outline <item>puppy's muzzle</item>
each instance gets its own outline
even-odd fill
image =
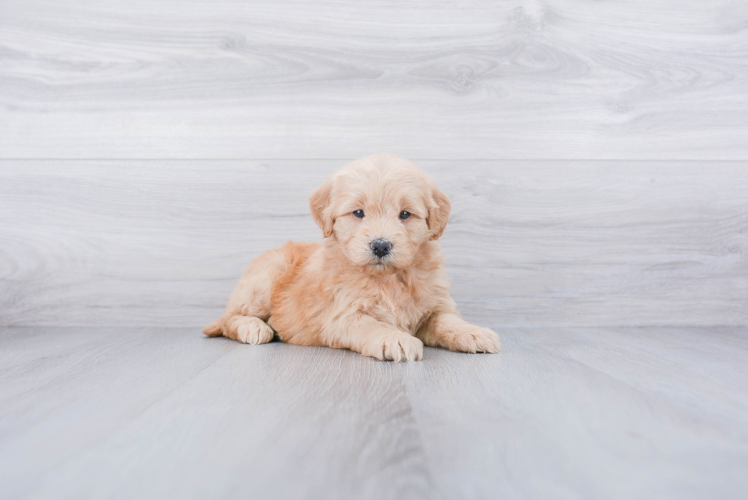
[[[389,241],[384,239],[377,239],[372,241],[370,245],[372,252],[376,257],[380,258],[384,257],[390,253],[393,244]]]

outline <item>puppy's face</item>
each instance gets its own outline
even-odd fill
[[[310,198],[311,212],[327,238],[332,237],[337,241],[346,257],[353,263],[372,271],[403,268],[411,265],[420,248],[426,241],[437,239],[442,233],[447,222],[450,208],[449,200],[435,185],[432,179],[410,162],[398,157],[380,154],[352,162],[330,176],[324,184]]]

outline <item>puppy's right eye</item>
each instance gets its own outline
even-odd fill
[[[353,212],[353,216],[360,219],[364,218],[364,211],[359,209]]]

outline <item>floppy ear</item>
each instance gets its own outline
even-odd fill
[[[432,186],[432,200],[429,206],[427,223],[431,233],[430,240],[436,240],[441,236],[448,222],[451,208],[451,204],[447,196],[437,186]]]
[[[328,178],[323,185],[318,188],[311,196],[309,200],[311,212],[316,224],[322,229],[325,238],[332,236],[333,225],[334,221],[331,212],[331,202],[332,180]]]

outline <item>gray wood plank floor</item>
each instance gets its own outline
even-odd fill
[[[414,158],[485,159],[748,159],[748,36],[748,3],[737,0],[639,0],[623,2],[592,2],[584,0],[450,0],[431,2],[316,0],[188,0],[77,2],[50,0],[3,0],[0,5],[0,158],[334,158],[348,160],[383,150]]]
[[[651,498],[655,499],[743,498],[748,485],[748,328],[506,328],[500,326],[504,350],[500,355],[468,355],[427,348],[422,362],[409,364],[381,363],[347,351],[276,344],[246,346],[229,340],[204,338],[195,328],[0,328],[0,487],[3,498],[265,498],[388,499],[433,498]]]

